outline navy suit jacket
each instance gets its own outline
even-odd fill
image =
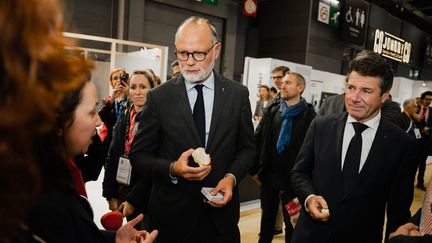
[[[413,198],[413,182],[417,149],[414,140],[407,134],[384,119],[381,120],[370,151],[364,165],[352,190],[345,195],[343,189],[341,165],[341,154],[344,129],[347,117],[347,112],[316,118],[311,124],[291,174],[292,184],[303,206],[307,196],[312,194],[320,195],[327,201],[330,212],[330,217],[327,223],[316,221],[311,218],[310,214],[303,209],[293,235],[292,243],[337,242],[381,243],[385,210],[387,206],[387,231],[393,232],[410,218],[410,213],[409,209]]]
[[[150,220],[150,227],[159,229],[158,242],[183,242],[194,233],[201,222],[204,210],[209,215],[205,217],[221,234],[236,231],[239,218],[239,207],[238,188],[234,188],[232,200],[222,208],[214,208],[203,202],[202,187],[215,187],[220,180],[228,173],[235,175],[238,185],[243,177],[247,174],[252,166],[255,155],[255,147],[253,133],[252,117],[248,91],[245,86],[215,74],[215,90],[213,111],[206,151],[211,157],[212,172],[202,181],[190,181],[179,178],[178,184],[173,184],[169,175],[169,168],[171,163],[179,158],[182,153],[188,149],[201,147],[199,135],[194,122],[186,91],[184,78],[180,76],[158,87],[147,94],[147,102],[140,118],[139,130],[134,140],[130,154],[130,159],[134,170],[138,170],[143,176],[154,179],[154,183],[149,204]]]

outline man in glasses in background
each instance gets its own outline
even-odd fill
[[[271,78],[276,88],[278,93],[277,94],[274,98],[273,101],[273,103],[279,103],[280,99],[281,101],[280,90],[282,85],[282,81],[283,77],[291,70],[288,67],[284,66],[278,66],[271,71]]]
[[[240,242],[240,233],[237,225],[239,218],[239,198],[237,185],[251,168],[255,155],[255,148],[253,135],[252,116],[247,88],[239,83],[223,78],[213,71],[215,61],[222,50],[215,28],[209,20],[194,16],[185,20],[179,27],[175,36],[176,56],[179,62],[182,75],[147,93],[147,102],[141,117],[142,121],[132,147],[130,158],[133,168],[143,175],[155,179],[149,204],[150,220],[150,228],[155,228],[159,230],[158,242]],[[202,146],[211,159],[210,165],[198,166],[192,159],[192,151]],[[203,187],[215,188],[209,193],[214,195],[220,192],[222,199],[208,201],[201,192]]]

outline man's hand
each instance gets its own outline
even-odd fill
[[[109,209],[112,211],[117,211],[119,207],[119,203],[120,204],[118,199],[114,198],[110,198],[108,201],[109,205]]]
[[[252,177],[251,175],[251,179],[258,185],[256,186],[262,186],[262,183],[259,178],[258,175],[254,175]]]
[[[420,115],[416,113],[414,113],[414,115],[413,113],[411,117],[414,121],[419,122],[421,120],[420,117]]]
[[[411,223],[408,223],[401,226],[394,232],[389,235],[389,239],[398,235],[413,236],[421,236],[421,234],[418,230],[418,226],[415,225]]]
[[[153,243],[155,240],[158,234],[158,231],[157,230],[153,230],[151,233],[145,232],[145,236],[141,236],[141,241],[137,241],[135,242],[148,243]]]
[[[123,216],[126,217],[130,215],[134,212],[135,208],[131,204],[126,201],[122,203],[119,207],[119,211],[122,211]]]
[[[120,228],[119,229],[116,233],[116,237],[115,242],[118,243],[135,243],[139,242],[144,243],[152,243],[155,239],[158,233],[156,229],[149,234],[146,230],[139,231],[134,228],[135,225],[142,221],[144,217],[143,214],[141,214],[137,216],[137,217],[130,221],[125,225]]]
[[[214,196],[215,195],[219,192],[223,195],[223,199],[219,201],[208,201],[207,203],[214,207],[221,207],[225,205],[230,201],[231,201],[233,192],[234,184],[234,178],[231,176],[226,176],[221,180],[220,180],[218,184],[210,193],[210,194]]]
[[[116,84],[114,88],[113,86],[113,91],[111,96],[110,98],[110,102],[114,102],[115,99],[122,96],[122,95],[126,95],[127,96],[129,92],[129,87],[126,83],[122,82],[120,82]]]
[[[211,170],[211,166],[192,167],[188,165],[189,157],[191,157],[192,153],[195,149],[190,149],[182,153],[178,160],[174,162],[171,168],[172,169],[171,174],[172,172],[173,176],[181,177],[188,180],[202,180],[209,174]]]
[[[309,213],[314,220],[323,221],[323,222],[327,222],[330,216],[330,214],[328,210],[328,206],[326,201],[325,200],[322,196],[318,196],[314,195],[310,197],[309,197],[307,201],[306,205],[308,209]]]

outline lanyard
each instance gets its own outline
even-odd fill
[[[132,107],[129,112],[130,113],[125,115],[126,122],[125,123],[125,135],[124,133],[125,141],[125,157],[127,158],[131,148],[131,145],[133,141],[136,132],[135,130],[135,126],[139,123],[136,123],[136,118],[137,114],[138,114],[133,106]]]

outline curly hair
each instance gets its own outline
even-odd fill
[[[51,127],[55,118],[55,111],[66,93],[82,86],[84,81],[81,75],[91,69],[91,64],[83,58],[68,58],[65,54],[65,47],[74,45],[63,36],[63,17],[60,4],[57,0],[15,0],[13,1],[0,1],[0,32],[2,36],[0,40],[0,72],[1,76],[0,87],[2,93],[0,97],[0,131],[2,135],[0,139],[0,200],[3,204],[0,208],[0,214],[5,220],[0,221],[0,241],[4,242],[13,241],[19,229],[18,225],[23,222],[28,208],[40,187],[40,170],[34,157],[33,138],[48,131]]]

